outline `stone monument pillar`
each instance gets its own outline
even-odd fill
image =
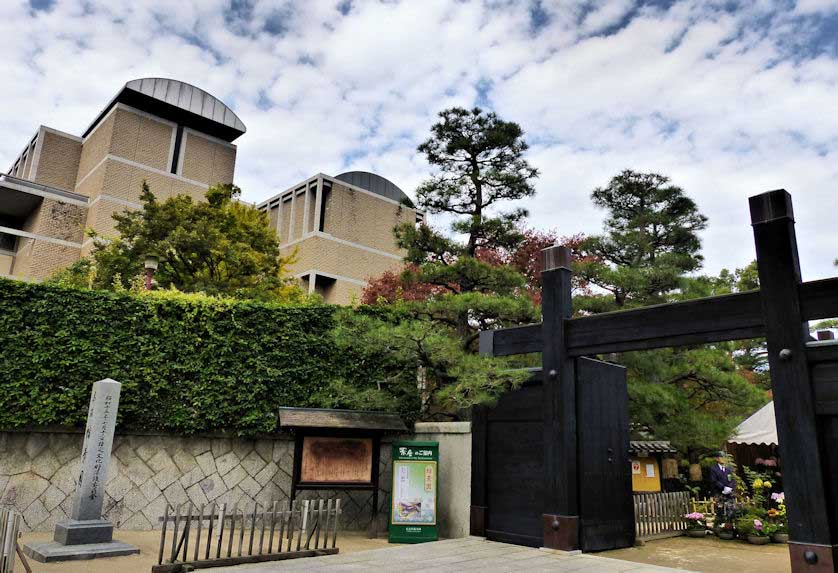
[[[54,541],[25,544],[24,550],[27,555],[40,562],[86,559],[139,553],[139,548],[112,539],[113,525],[101,516],[121,388],[121,384],[111,379],[104,379],[93,384],[82,451],[79,475],[70,519],[57,523],[54,534]]]

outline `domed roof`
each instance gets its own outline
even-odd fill
[[[219,99],[196,86],[177,80],[165,78],[141,78],[128,81],[120,91],[84,133],[85,137],[116,103],[120,102],[136,108],[228,141],[232,141],[246,132],[246,127],[237,115]]]
[[[349,171],[336,176],[335,178],[350,184],[367,190],[411,207],[413,207],[413,203],[409,197],[396,185],[387,179],[379,175],[370,172],[362,171]]]

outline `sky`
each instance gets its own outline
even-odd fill
[[[334,175],[352,169],[379,172],[413,196],[415,188],[432,171],[415,147],[426,138],[439,110],[455,105],[490,109],[525,128],[529,161],[540,170],[536,196],[520,203],[530,211],[529,225],[566,234],[601,232],[604,212],[592,206],[589,193],[625,168],[663,173],[693,197],[710,222],[702,234],[706,273],[743,266],[755,257],[746,197],[781,187],[793,194],[803,277],[806,281],[838,274],[832,262],[838,255],[838,0],[730,1],[532,0],[302,0],[289,2],[246,0],[1,0],[0,36],[4,39],[0,101],[0,168],[7,169],[41,124],[79,135],[124,83],[138,77],[171,77],[199,86],[230,105],[248,128],[238,141],[236,181],[248,201],[259,202],[318,172]]]

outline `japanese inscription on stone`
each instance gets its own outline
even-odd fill
[[[75,520],[94,520],[101,519],[102,506],[114,434],[121,384],[111,379],[104,379],[93,384],[81,457],[80,472],[71,517]]]

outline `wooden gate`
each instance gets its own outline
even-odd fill
[[[580,415],[579,391],[576,373],[580,358],[614,353],[765,337],[767,344],[780,453],[785,465],[783,479],[788,501],[789,550],[793,573],[838,572],[838,437],[838,344],[808,343],[808,321],[838,317],[838,277],[804,283],[801,276],[791,197],[785,190],[776,190],[749,198],[760,284],[759,290],[573,318],[571,256],[569,248],[557,246],[543,250],[542,323],[480,333],[480,353],[493,356],[540,353],[542,366],[543,440],[542,536],[545,548],[573,550],[584,546],[584,506],[590,507],[593,489],[580,482],[579,467],[585,464],[585,421]],[[488,471],[485,444],[487,433],[477,417],[473,426],[472,497],[472,534],[482,535],[492,511],[483,481]],[[608,497],[611,492],[601,488],[600,495]]]
[[[690,496],[688,492],[634,493],[634,508],[636,532],[637,537],[644,540],[656,539],[681,535],[689,526],[684,516],[690,512]]]
[[[543,385],[539,369],[533,369],[534,377],[520,389],[503,395],[495,406],[475,409],[473,421],[473,453],[483,479],[473,481],[473,498],[485,502],[472,506],[472,529],[491,540],[536,547],[544,546],[544,459],[545,413]],[[577,360],[579,437],[580,529],[582,548],[588,552],[630,546],[635,538],[628,450],[628,399],[624,367],[586,358]]]
[[[487,470],[481,485],[484,489],[487,501],[485,506],[492,509],[485,512],[485,536],[491,540],[536,547],[542,546],[543,457],[542,386],[540,380],[535,379],[519,389],[503,396],[494,408],[480,408],[475,414],[476,424],[486,437],[482,441]]]
[[[634,543],[634,522],[629,454],[629,426],[626,372],[624,367],[587,358],[579,358],[576,362],[577,386],[577,416],[579,448],[579,480],[580,542],[582,551],[599,551],[630,546]]]

